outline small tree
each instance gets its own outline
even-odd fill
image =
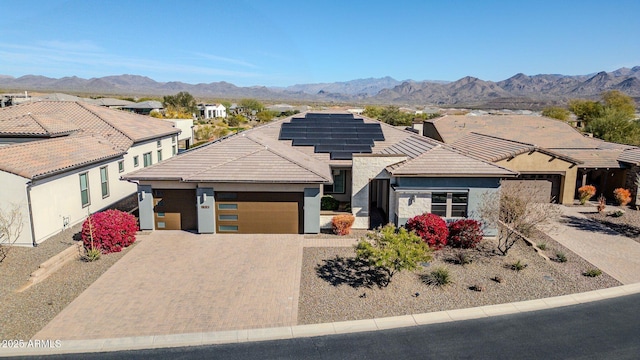
[[[12,203],[7,210],[1,209],[0,207],[0,263],[4,260],[10,251],[11,247],[21,235],[23,228],[23,219],[22,212],[18,204]]]
[[[528,187],[522,182],[507,185],[503,184],[499,192],[485,193],[478,208],[478,212],[485,224],[496,227],[498,231],[498,251],[505,256],[519,238],[530,236],[536,226],[545,224],[559,216],[561,211],[558,207],[548,203],[535,202],[536,194],[534,188]]]
[[[568,120],[569,116],[570,116],[570,112],[568,109],[560,107],[555,107],[551,106],[553,107],[548,107],[543,109],[542,111],[542,115],[546,117],[552,118],[564,121]]]
[[[420,268],[420,263],[432,260],[431,249],[415,233],[407,231],[405,228],[400,228],[397,232],[394,224],[389,224],[377,231],[368,233],[366,238],[361,239],[356,246],[356,258],[381,271],[386,274],[386,278],[381,280],[380,286],[385,287],[389,284],[393,276],[397,273],[404,270],[414,271]]]

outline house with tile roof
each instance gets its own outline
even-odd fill
[[[472,157],[448,145],[375,120],[346,113],[303,113],[235,134],[191,150],[164,162],[126,174],[123,178],[138,183],[141,228],[150,230],[179,229],[207,233],[318,233],[323,228],[330,227],[331,217],[342,212],[329,211],[321,209],[321,197],[330,195],[347,206],[345,211],[356,216],[354,228],[367,229],[389,222],[403,226],[409,218],[429,211],[450,219],[474,216],[483,194],[498,191],[502,179],[516,177],[517,172],[484,160]]]
[[[22,212],[24,227],[16,245],[36,245],[64,229],[84,220],[88,213],[98,211],[136,192],[136,184],[120,180],[121,176],[135,170],[172,157],[177,153],[177,137],[180,131],[169,122],[82,102],[66,101],[38,101],[0,109],[0,184],[0,207],[6,209],[16,203]]]
[[[577,188],[587,184],[594,185],[599,193],[612,198],[613,189],[621,187],[630,188],[635,195],[639,192],[634,182],[636,176],[639,172],[637,155],[640,149],[634,146],[612,143],[586,136],[568,124],[559,120],[533,115],[447,115],[440,118],[425,121],[423,129],[425,136],[444,142],[472,156],[478,157],[519,172],[519,179],[550,182],[552,188],[550,198],[569,205],[577,195]]]

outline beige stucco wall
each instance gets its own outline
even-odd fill
[[[352,173],[352,197],[351,201],[352,213],[355,216],[354,229],[367,229],[369,225],[369,184],[372,179],[390,179],[390,174],[384,169],[388,166],[407,159],[407,156],[389,155],[362,155],[354,154],[353,158]]]
[[[567,161],[557,158],[536,151],[532,153],[523,153],[509,160],[503,160],[496,162],[497,165],[520,172],[527,173],[554,173],[563,175],[560,192],[561,196],[558,203],[567,204],[572,204],[574,198],[578,167]]]

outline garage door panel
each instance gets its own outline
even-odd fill
[[[303,195],[296,193],[238,193],[235,200],[217,200],[216,205],[216,213],[217,231],[223,233],[227,232],[240,233],[270,234],[285,233],[302,233],[302,205]],[[228,194],[223,194],[222,198],[233,197]]]
[[[155,228],[159,230],[197,230],[197,217],[195,203],[196,199],[194,190],[176,189],[156,189],[154,195],[154,212]]]

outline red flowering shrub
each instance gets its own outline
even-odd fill
[[[448,227],[449,231],[448,243],[453,247],[466,248],[475,248],[480,241],[482,240],[484,235],[479,221],[471,219],[462,219],[450,223]]]
[[[342,215],[337,215],[332,218],[332,224],[333,232],[338,235],[346,235],[350,233],[351,227],[355,221],[355,217],[350,214],[346,214]]]
[[[446,223],[440,216],[430,213],[426,213],[421,215],[418,215],[408,220],[405,226],[408,230],[413,231],[425,241],[431,248],[438,249],[447,244],[448,233],[449,233]]]
[[[115,252],[119,252],[124,248],[132,244],[135,240],[135,235],[138,230],[136,218],[132,215],[118,210],[107,210],[102,212],[92,214],[83,224],[82,229],[82,237],[83,243],[86,249],[98,249],[104,254]]]

